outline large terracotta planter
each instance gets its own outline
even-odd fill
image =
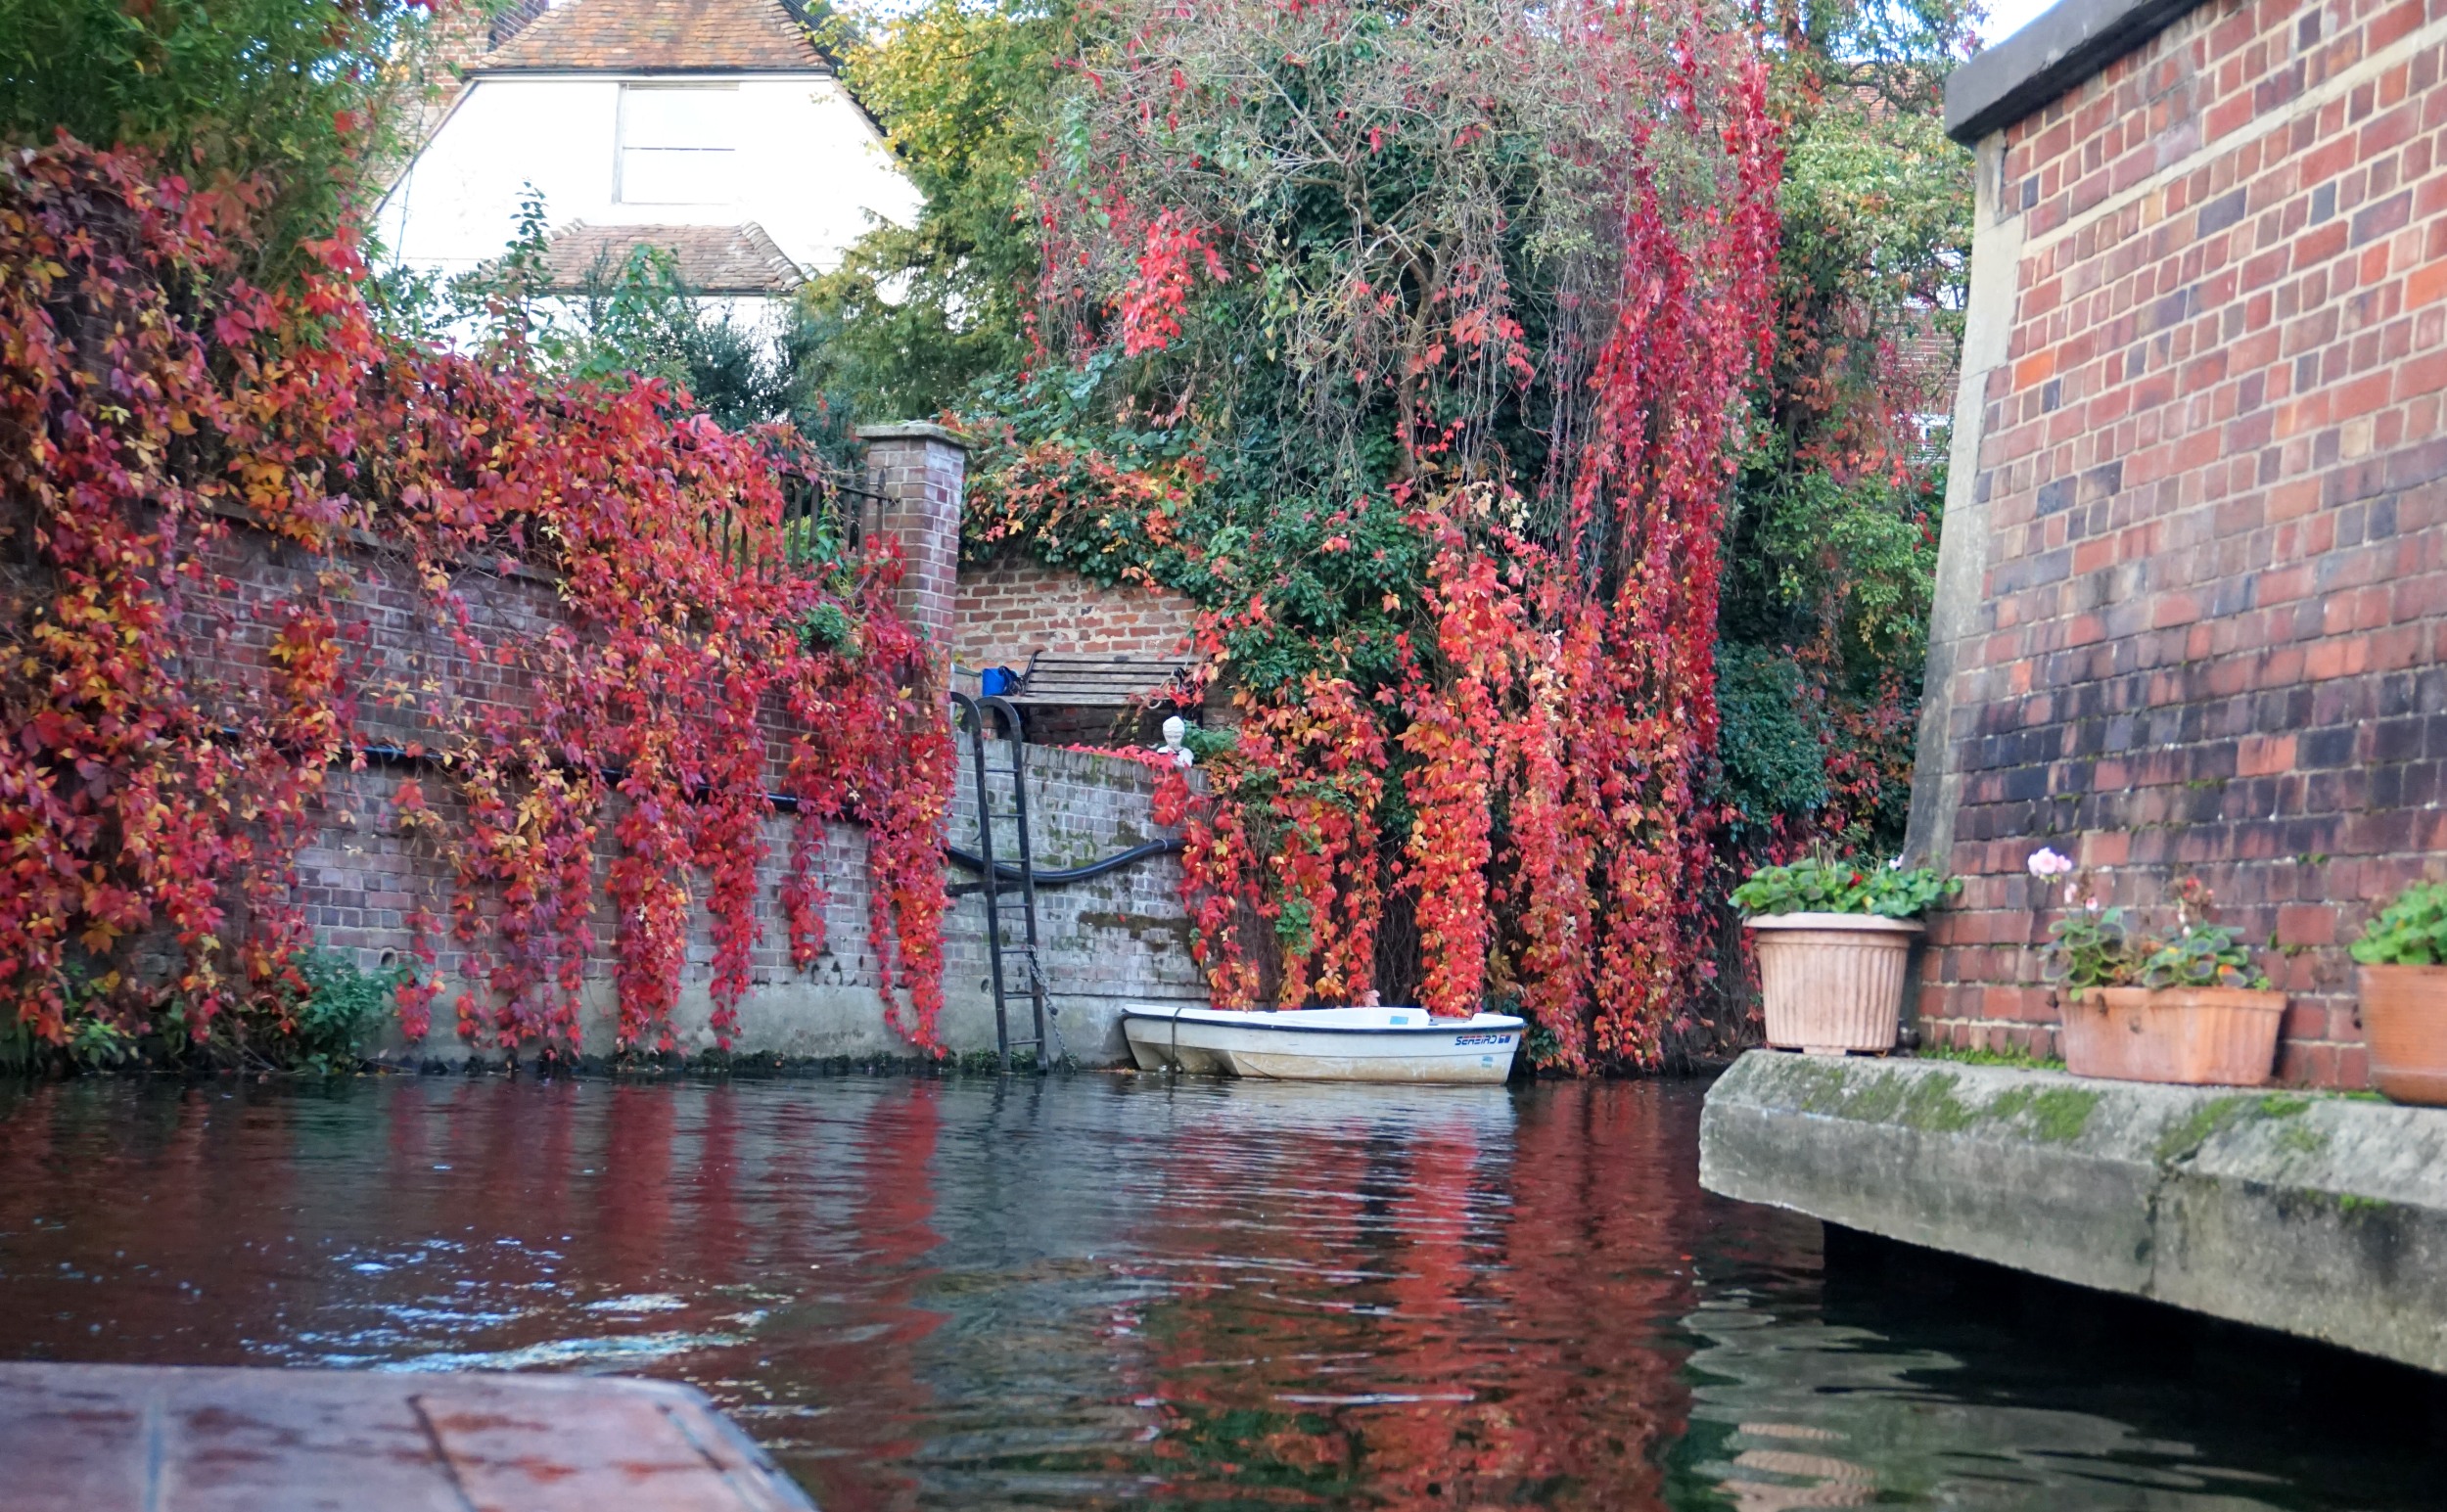
[[[1917,922],[1842,913],[1788,913],[1749,919],[1761,971],[1766,1040],[1772,1046],[1826,1055],[1858,1051],[1883,1053],[1894,1048],[1899,1033],[1905,971],[1915,938],[1923,930]]]
[[[2360,1008],[2374,1084],[2387,1097],[2401,1103],[2447,1105],[2447,966],[2364,966],[2360,968]]]
[[[2068,1071],[2077,1076],[2188,1084],[2257,1085],[2267,1082],[2273,1070],[2278,1033],[2287,996],[2282,992],[2239,988],[2204,987],[2153,989],[2133,987],[2084,989],[2063,1011],[2060,1044]]]

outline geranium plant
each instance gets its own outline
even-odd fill
[[[2369,923],[2361,937],[2349,946],[2352,957],[2361,964],[2379,966],[2430,966],[2447,964],[2447,883],[2424,881],[2410,885]]]
[[[2093,872],[2077,870],[2054,851],[2042,849],[2025,864],[2032,874],[2047,880],[2068,875],[2064,892],[2067,913],[2053,926],[2045,953],[2047,978],[2078,992],[2092,988],[2269,987],[2269,979],[2255,970],[2238,928],[2214,923],[2214,896],[2197,876],[2178,878],[2169,889],[2175,912],[2173,933],[2160,935],[2133,929],[2126,910],[2101,900]]]
[[[1899,860],[1885,865],[1864,864],[1840,857],[1810,856],[1784,865],[1761,866],[1731,893],[1731,901],[1749,917],[1799,912],[1832,912],[1903,919],[1916,917],[1943,898],[1961,890],[1961,879],[1947,878],[1928,868],[1902,869]]]

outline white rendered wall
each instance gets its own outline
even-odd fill
[[[548,225],[580,220],[596,226],[649,224],[762,225],[786,254],[810,273],[833,269],[847,247],[879,220],[907,225],[921,202],[867,119],[834,79],[821,74],[642,76],[628,81],[658,85],[703,82],[737,85],[735,193],[725,204],[625,205],[615,200],[621,75],[576,73],[480,76],[380,205],[375,225],[392,257],[407,265],[447,275],[463,272],[499,253],[513,235],[522,188],[531,182],[543,193]]]

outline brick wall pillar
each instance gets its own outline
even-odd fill
[[[862,427],[857,434],[864,446],[872,485],[883,495],[880,529],[900,541],[906,570],[896,598],[898,610],[946,657],[953,643],[960,526],[967,456],[966,441],[945,428],[923,422]]]

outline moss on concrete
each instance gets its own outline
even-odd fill
[[[1939,1044],[1924,1045],[1914,1052],[1915,1059],[1946,1061],[1962,1064],[2005,1067],[2027,1070],[2066,1071],[2063,1060],[2040,1056],[2024,1050],[1975,1048]]]
[[[2282,1129],[2277,1136],[2277,1145],[2287,1152],[2308,1156],[2326,1153],[2330,1143],[2328,1135],[2321,1131],[2301,1124],[2294,1124]]]
[[[2012,1088],[1990,1102],[1982,1112],[1986,1118],[2002,1121],[2022,1121],[2031,1136],[2045,1143],[2068,1143],[2081,1136],[2103,1094],[2096,1090],[2078,1087],[2020,1087]]]
[[[1838,1060],[1800,1061],[1792,1074],[1798,1081],[1796,1102],[1803,1112],[1857,1122],[1896,1124],[1933,1131],[1953,1131],[1966,1126],[1976,1119],[1976,1113],[1954,1096],[1960,1078],[1950,1074],[1917,1076],[1887,1069],[1857,1073]]]
[[[1788,1075],[1795,1080],[1796,1104],[1806,1113],[1866,1123],[1884,1123],[1933,1133],[1957,1132],[1984,1124],[2016,1124],[2042,1142],[2064,1143],[2079,1137],[2100,1101],[2100,1092],[2077,1086],[2017,1086],[1982,1103],[1962,1098],[1962,1077],[1953,1073],[1895,1069],[1862,1070],[1857,1062],[1800,1061]]]
[[[2313,1105],[2310,1097],[2281,1093],[2232,1095],[2203,1104],[2162,1135],[2153,1154],[2162,1166],[2190,1159],[2215,1135],[2246,1122],[2292,1119],[2307,1111]]]
[[[2349,1347],[2437,1371],[2447,1363],[2447,1111],[2400,1108],[2296,1088],[2197,1087],[2081,1079],[2038,1071],[1931,1062],[1816,1061],[1756,1051],[1713,1086],[1701,1126],[1701,1179],[1710,1191],[1803,1212],[1831,1223]]]

